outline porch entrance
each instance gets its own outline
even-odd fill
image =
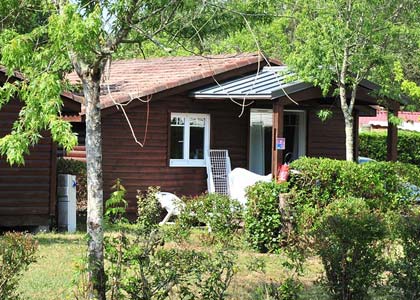
[[[251,171],[261,175],[265,175],[271,172],[272,150],[272,137],[273,113],[271,109],[251,109],[250,116],[250,137],[249,166]],[[283,122],[284,130],[284,137],[286,140],[286,148],[284,151],[284,156],[288,153],[290,153],[290,159],[294,160],[306,154],[306,115],[305,111],[297,110],[284,110],[284,118]]]

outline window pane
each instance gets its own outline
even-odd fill
[[[184,126],[185,122],[184,118],[176,117],[172,117],[171,120],[171,130],[170,135],[171,139],[170,150],[171,151],[170,156],[171,159],[183,159],[183,151],[184,139],[183,141],[184,135]]]
[[[191,118],[190,121],[190,149],[189,158],[192,159],[204,159],[204,146],[205,124],[205,118]]]

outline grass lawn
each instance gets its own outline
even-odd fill
[[[74,276],[75,264],[84,254],[85,248],[84,234],[67,234],[50,233],[46,234],[38,234],[36,238],[39,244],[38,257],[37,262],[30,265],[29,268],[23,275],[19,289],[22,294],[22,299],[33,300],[44,300],[73,299],[72,288],[73,290],[72,280]]]
[[[28,270],[24,272],[20,282],[19,290],[24,300],[55,300],[74,299],[74,286],[73,281],[75,277],[76,267],[81,258],[85,255],[86,245],[84,238],[84,233],[69,234],[57,233],[43,233],[35,236],[39,244],[36,262],[30,265]],[[264,283],[279,283],[287,277],[289,271],[282,265],[285,260],[282,255],[272,254],[260,254],[247,250],[236,250],[238,271],[233,279],[228,292],[228,300],[256,300],[255,291]],[[301,300],[327,300],[328,298],[323,288],[315,284],[324,273],[319,258],[311,258],[305,263],[303,276],[299,278],[305,287],[301,295]],[[203,246],[196,232],[190,241],[176,246],[177,247],[208,251],[209,247]],[[256,259],[265,261],[265,272],[259,272],[249,271],[249,265],[255,263]],[[387,300],[394,299],[389,295],[379,295],[377,290],[372,299],[379,300]],[[167,247],[174,247],[173,243],[169,242]],[[269,300],[269,298],[259,298],[259,300]]]
[[[36,235],[39,245],[37,261],[29,266],[29,268],[23,275],[19,289],[23,299],[34,300],[73,299],[73,280],[77,262],[82,258],[85,253],[86,245],[84,238],[84,233],[69,234],[57,233],[43,233]],[[282,256],[274,254],[260,254],[246,250],[237,250],[238,258],[238,271],[233,280],[229,290],[230,299],[253,299],[252,294],[256,287],[262,283],[279,282],[287,276],[287,271],[282,265],[284,259]],[[319,288],[313,287],[313,282],[318,278],[322,271],[322,268],[317,258],[309,261],[305,269],[305,274],[302,279],[305,286],[305,293],[303,299],[325,299],[322,292],[320,293]],[[260,259],[264,261],[266,266],[264,273],[260,272],[250,272],[247,267],[256,260],[254,259]],[[181,246],[188,248],[195,248],[196,250],[207,249],[196,236],[194,236],[189,243]],[[171,248],[171,242],[167,244]]]
[[[77,263],[82,258],[85,253],[85,246],[84,233],[71,234],[53,233],[44,233],[36,235],[39,244],[38,257],[37,262],[30,265],[29,268],[23,275],[19,289],[22,295],[22,299],[33,300],[41,300],[74,299],[73,294],[73,280]],[[253,294],[256,288],[263,283],[278,282],[282,280],[287,275],[287,271],[281,264],[285,261],[280,255],[270,254],[260,254],[249,251],[242,250],[238,250],[238,272],[234,278],[229,291],[229,299],[254,299]],[[322,268],[318,260],[314,259],[309,261],[305,269],[305,274],[302,280],[306,287],[305,292],[304,299],[326,299],[320,289],[313,286],[313,282],[321,275]],[[256,258],[263,260],[266,265],[266,269],[264,273],[260,272],[250,272],[247,267],[254,262]],[[198,238],[193,238],[190,243],[181,246],[182,247],[199,249],[207,249]],[[171,242],[167,245],[171,248]]]
[[[86,244],[84,238],[84,233],[71,234],[53,233],[45,233],[36,235],[39,245],[37,262],[30,265],[28,270],[24,272],[19,289],[23,300],[53,300],[74,299],[73,292],[74,288],[73,281],[77,264],[85,254]],[[228,292],[230,300],[255,300],[255,291],[262,283],[279,282],[286,278],[288,271],[283,265],[284,257],[274,254],[260,254],[247,250],[236,250],[238,257],[238,272],[235,276]],[[302,300],[324,300],[328,299],[324,290],[318,285],[313,284],[323,275],[322,266],[318,258],[312,258],[307,261],[304,267],[304,274],[300,279],[304,286],[304,290],[301,296]],[[197,250],[208,250],[210,247],[203,246],[196,232],[190,241],[176,246],[183,248],[193,248]],[[249,271],[249,265],[255,263],[256,258],[264,261],[266,266],[264,273]],[[393,299],[385,295],[375,295],[372,299]],[[173,243],[169,242],[167,247],[174,247]]]

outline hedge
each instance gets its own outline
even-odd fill
[[[386,162],[367,163],[361,165],[351,162],[321,158],[301,158],[291,163],[291,168],[298,172],[292,173],[289,183],[290,192],[294,195],[292,204],[294,211],[294,216],[299,232],[311,228],[327,206],[337,200],[351,197],[364,199],[370,209],[384,212],[391,211],[398,211],[404,206],[413,200],[413,195],[407,185],[412,184],[418,185],[420,168],[409,164]]]
[[[359,143],[360,141],[359,152],[360,156],[368,157],[380,161],[385,161],[387,152],[387,132],[363,132],[359,134]],[[420,133],[407,131],[398,131],[398,142],[397,146],[398,156],[398,161],[411,164],[420,165]]]
[[[287,192],[288,188],[287,183],[278,184],[273,181],[271,182],[258,182],[247,189],[247,198],[248,198],[244,221],[245,221],[245,228],[246,240],[253,249],[262,252],[271,252],[278,249],[282,240],[283,217],[282,216],[279,207],[279,194],[282,193]]]

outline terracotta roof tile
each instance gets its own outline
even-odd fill
[[[255,53],[250,54],[228,55],[221,55],[205,57],[200,56],[178,57],[171,57],[148,59],[139,59],[121,60],[112,62],[108,80],[105,81],[101,87],[101,103],[104,108],[114,105],[114,101],[120,103],[126,102],[133,98],[138,98],[143,97],[172,88],[216,75],[262,61],[261,56]],[[70,73],[67,78],[74,84],[80,84],[80,80],[75,73]]]

